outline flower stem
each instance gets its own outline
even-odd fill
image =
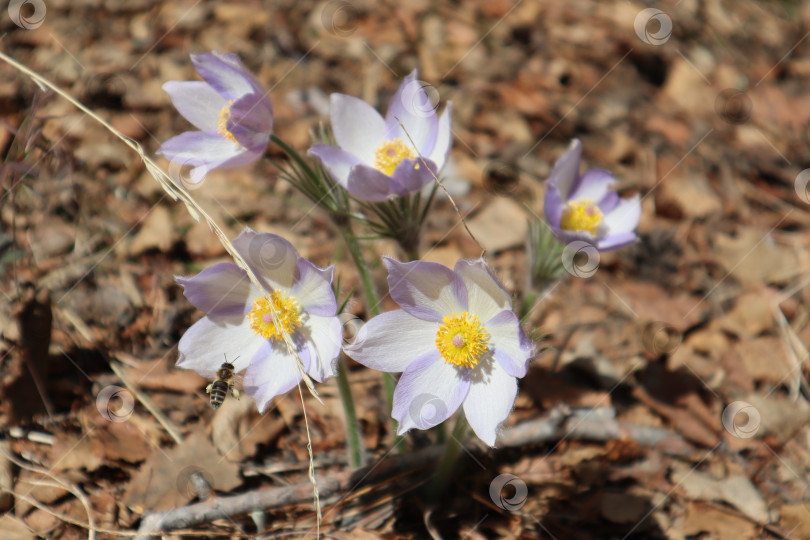
[[[437,468],[437,473],[426,495],[428,503],[437,503],[441,498],[445,491],[452,476],[453,471],[459,452],[467,437],[468,431],[468,424],[464,412],[459,412],[451,435],[445,444],[445,449]]]
[[[360,438],[360,429],[356,414],[348,376],[348,368],[345,356],[341,356],[340,364],[337,373],[337,382],[344,411],[346,426],[346,433],[350,464],[354,467],[359,467],[365,464],[364,453]]]

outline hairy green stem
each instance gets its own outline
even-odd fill
[[[429,503],[437,503],[441,498],[445,491],[452,476],[453,471],[459,452],[467,437],[468,431],[468,425],[465,414],[459,410],[451,436],[445,443],[445,449],[437,468],[437,474],[427,494],[427,499]]]
[[[346,433],[350,464],[354,467],[362,467],[365,463],[365,459],[364,452],[361,441],[360,427],[358,422],[348,376],[348,368],[345,357],[341,355],[340,363],[337,372],[337,382],[344,411],[346,427]]]

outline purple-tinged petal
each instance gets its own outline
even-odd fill
[[[167,93],[178,112],[197,128],[203,131],[216,131],[220,112],[227,105],[227,101],[212,87],[207,83],[200,81],[170,81],[163,84],[162,88]]]
[[[469,371],[444,362],[439,356],[438,351],[434,350],[415,360],[401,376],[395,389],[392,412],[392,417],[399,422],[398,434],[401,435],[412,428],[425,430],[441,423],[451,416],[464,401],[470,388]]]
[[[220,263],[205,269],[198,274],[191,277],[175,276],[176,281],[184,288],[183,293],[192,305],[209,315],[226,317],[235,316],[244,316],[250,311],[252,299],[263,294],[248,279],[245,272],[234,263]]]
[[[436,142],[433,149],[427,157],[436,164],[438,170],[441,171],[446,162],[452,142],[451,114],[452,108],[452,101],[448,101],[444,111],[440,116],[438,122]]]
[[[549,225],[553,227],[559,227],[562,217],[563,210],[565,204],[558,188],[552,184],[548,184],[546,190],[544,201],[544,214]]]
[[[416,359],[436,349],[435,341],[438,325],[434,322],[428,322],[414,317],[403,310],[395,310],[373,317],[360,329],[353,343],[344,347],[344,352],[359,363],[376,370],[387,372],[403,372]]]
[[[354,155],[363,162],[369,165],[373,165],[376,148],[385,141],[385,122],[378,112],[370,105],[361,99],[341,94],[331,94],[330,99],[330,112],[332,129],[338,145],[344,150]]]
[[[359,158],[352,154],[335,146],[320,144],[315,144],[308,150],[308,154],[313,156],[320,160],[325,169],[328,171],[335,181],[345,188],[347,188],[350,174],[353,167],[361,162]]]
[[[468,296],[469,310],[472,314],[477,315],[482,322],[487,320],[504,310],[511,309],[512,302],[509,294],[492,274],[486,264],[481,258],[477,260],[459,260],[456,264],[454,270],[465,283]]]
[[[297,251],[292,244],[280,236],[268,233],[261,233],[246,227],[233,242],[236,249],[245,259],[258,275],[265,285],[273,289],[282,288],[288,290],[293,286],[294,274],[299,256]]]
[[[380,202],[385,200],[389,197],[394,194],[391,178],[379,171],[365,164],[359,163],[352,168],[347,183],[346,189],[356,198],[375,202]]]
[[[608,191],[602,199],[602,200],[597,202],[600,210],[603,214],[603,216],[609,213],[616,207],[620,200],[618,194],[614,191]]]
[[[226,124],[226,128],[237,140],[243,147],[263,152],[268,142],[273,128],[273,112],[271,103],[266,97],[256,94],[248,94],[234,102],[230,107],[230,117]]]
[[[596,246],[599,251],[609,251],[625,247],[635,242],[636,238],[636,234],[633,232],[624,232],[626,233],[611,234],[599,240]]]
[[[436,105],[431,102],[424,88],[427,84],[417,80],[417,73],[415,69],[405,78],[392,98],[385,119],[386,131],[385,140],[391,140],[399,138],[409,145],[413,144],[423,156],[431,153],[436,144],[438,128],[438,121],[435,109]]]
[[[561,200],[566,201],[570,198],[570,194],[576,189],[579,177],[579,169],[583,151],[581,143],[578,139],[573,139],[570,144],[568,149],[556,162],[549,179],[549,186],[554,185],[559,189]]]
[[[521,378],[526,375],[529,363],[535,352],[535,348],[524,332],[517,316],[512,310],[504,310],[488,321],[484,325],[490,337],[490,348],[494,350],[495,359],[509,375]]]
[[[157,153],[176,163],[195,166],[225,161],[245,151],[238,144],[227,140],[213,132],[189,131],[171,138],[162,144]]]
[[[255,161],[261,157],[262,152],[256,152],[240,148],[237,153],[227,158],[203,164],[191,170],[189,174],[191,182],[196,184],[202,181],[205,176],[210,172],[216,169],[223,168],[233,168],[249,164]]]
[[[596,236],[586,231],[571,231],[554,227],[552,227],[552,231],[557,239],[564,244],[570,244],[573,242],[584,242],[595,246],[598,240]]]
[[[582,175],[575,190],[568,197],[569,200],[582,199],[588,199],[598,204],[609,191],[610,186],[616,182],[615,178],[609,171],[602,169],[590,169]]]
[[[641,204],[639,195],[634,196],[626,199],[622,199],[614,208],[611,212],[604,216],[603,224],[608,228],[608,234],[614,234],[625,233],[634,231],[640,221],[641,213]]]
[[[311,314],[326,317],[335,316],[337,311],[337,303],[331,286],[334,267],[330,266],[326,269],[320,269],[304,258],[299,258],[295,268],[294,283],[290,292],[304,311]]]
[[[489,446],[494,446],[500,425],[506,420],[513,406],[517,393],[517,382],[515,378],[507,373],[497,362],[492,362],[489,370],[483,370],[481,365],[475,370],[469,390],[463,405],[466,417],[475,434]]]
[[[253,356],[244,378],[243,385],[245,392],[256,401],[257,407],[260,412],[264,412],[271,400],[277,396],[285,393],[294,388],[302,378],[296,361],[283,342],[273,344],[269,341],[265,340],[260,348]],[[305,348],[298,351],[305,370],[309,370],[310,362],[309,350]]]
[[[420,190],[426,185],[434,181],[438,171],[436,165],[429,160],[416,157],[415,159],[404,159],[398,164],[391,177],[392,190],[396,195],[405,196]]]
[[[244,66],[236,54],[212,52],[213,53],[192,54],[191,58],[196,70],[205,81],[227,100],[235,100],[246,94],[253,93],[265,94],[260,85]]]
[[[205,316],[190,327],[181,338],[178,345],[179,357],[177,367],[192,370],[205,378],[214,379],[217,370],[226,360],[234,365],[237,373],[247,368],[253,355],[265,341],[254,333],[245,317],[215,317]]]
[[[337,360],[342,347],[343,335],[342,325],[338,317],[323,317],[310,315],[307,325],[310,336],[306,343],[311,360],[307,372],[316,382],[321,382],[335,375],[336,371]]]
[[[389,273],[388,278],[390,295],[404,310],[415,317],[432,322],[441,322],[443,317],[468,310],[467,288],[461,278],[451,270],[438,263],[419,261],[404,263],[389,257],[382,257]]]

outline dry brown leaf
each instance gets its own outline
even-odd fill
[[[512,247],[521,246],[525,243],[528,231],[528,223],[522,207],[508,197],[492,197],[490,202],[483,210],[468,221],[468,226],[482,247],[490,251],[497,251]]]
[[[759,538],[756,534],[756,527],[750,521],[704,504],[691,502],[687,504],[682,533],[686,536],[691,536],[703,533],[708,533],[718,540],[751,540]]]
[[[697,500],[725,502],[740,511],[755,522],[764,524],[769,522],[769,516],[767,504],[757,489],[746,476],[738,475],[733,475],[723,479],[716,478],[707,473],[690,468],[684,464],[678,463],[673,466],[672,481],[682,489],[690,499]]]

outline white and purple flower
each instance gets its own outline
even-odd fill
[[[498,428],[508,418],[517,394],[517,378],[524,377],[536,349],[523,332],[517,316],[512,310],[511,297],[491,274],[483,260],[460,260],[453,271],[437,263],[418,261],[405,263],[385,256],[391,297],[403,308],[376,316],[363,326],[352,344],[343,349],[346,353],[360,363],[377,370],[389,372],[403,372],[395,390],[392,415],[399,423],[399,435],[412,428],[427,429],[447,420],[461,405],[470,425],[478,437],[491,446],[495,444]]]
[[[270,138],[273,125],[273,109],[267,93],[253,76],[249,73],[235,54],[213,52],[190,56],[197,71],[205,81],[170,81],[162,85],[180,114],[201,131],[188,131],[172,138],[162,144],[157,153],[175,163],[194,166],[189,175],[193,183],[199,183],[213,169],[241,166],[252,162],[261,156]]]
[[[290,335],[307,374],[319,383],[335,374],[335,368],[342,344],[342,326],[336,314],[337,304],[332,288],[333,267],[321,269],[299,256],[295,248],[281,236],[245,229],[232,243],[251,267],[265,289],[261,290],[250,281],[245,271],[232,263],[216,264],[191,277],[176,277],[188,300],[207,315],[190,327],[180,340],[177,366],[194,371],[211,380],[227,355],[238,372],[246,369],[243,386],[247,394],[255,399],[259,410],[263,411],[274,397],[293,389],[302,378],[297,363],[275,326],[271,314],[272,306],[276,309],[280,324]]]
[[[544,203],[544,212],[547,220],[556,237],[563,242],[584,241],[601,251],[617,249],[632,243],[636,238],[635,230],[641,215],[641,203],[638,195],[625,199],[620,199],[617,193],[609,189],[616,180],[609,171],[601,169],[591,169],[580,176],[579,171],[583,151],[581,142],[574,138],[566,152],[556,163],[549,180]]]
[[[358,199],[379,202],[393,196],[405,196],[418,191],[433,180],[445,163],[451,143],[450,101],[440,117],[436,114],[435,107],[425,90],[426,83],[419,82],[415,69],[403,81],[392,99],[384,119],[371,105],[357,98],[341,94],[332,94],[330,98],[332,130],[338,146],[315,144],[308,152],[319,160],[336,181]]]

